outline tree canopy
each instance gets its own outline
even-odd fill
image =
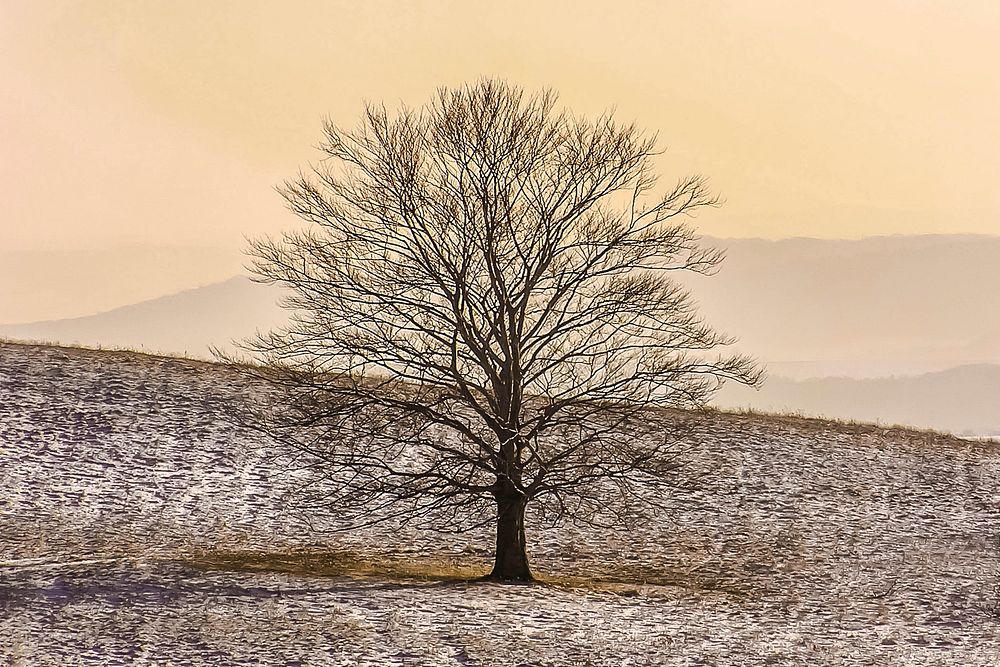
[[[292,211],[308,224],[303,229],[251,244],[258,279],[287,286],[292,324],[246,344],[256,364],[248,371],[282,389],[283,401],[253,407],[249,421],[288,447],[316,461],[323,473],[325,501],[358,524],[393,513],[443,530],[496,521],[495,580],[530,579],[524,525],[525,508],[532,502],[543,516],[600,522],[656,504],[651,488],[671,484],[675,474],[674,438],[647,425],[650,406],[701,407],[724,379],[756,384],[760,372],[748,357],[713,353],[733,341],[705,324],[676,276],[684,272],[712,273],[723,256],[701,245],[688,222],[692,214],[720,203],[700,175],[659,190],[652,162],[658,153],[656,138],[609,115],[589,120],[559,109],[552,91],[531,94],[500,80],[441,90],[425,107],[392,111],[369,104],[359,126],[347,131],[327,121],[322,162],[281,189]]]

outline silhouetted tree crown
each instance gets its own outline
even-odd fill
[[[660,193],[650,164],[657,151],[654,138],[607,115],[590,121],[556,109],[556,96],[548,91],[532,95],[504,82],[487,81],[440,91],[427,106],[390,113],[383,106],[368,106],[360,126],[348,132],[326,122],[323,162],[282,189],[287,202],[308,228],[251,245],[258,278],[288,287],[294,318],[289,328],[259,337],[247,345],[258,364],[249,371],[283,389],[284,400],[274,405],[257,404],[247,421],[322,466],[325,501],[358,524],[389,516],[423,520],[440,529],[459,529],[485,520],[497,523],[494,579],[530,579],[524,528],[524,508],[534,500],[541,517],[606,522],[656,506],[659,488],[671,484],[676,466],[673,439],[648,427],[649,406],[702,406],[723,379],[755,384],[760,373],[746,356],[710,356],[710,351],[733,342],[701,321],[686,290],[673,279],[678,272],[710,273],[722,258],[717,251],[700,247],[686,219],[698,210],[719,204],[701,176],[685,178]]]

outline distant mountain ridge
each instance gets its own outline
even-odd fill
[[[725,385],[713,402],[724,408],[750,408],[764,412],[791,412],[814,416],[887,424],[901,424],[950,432],[963,436],[1000,437],[1000,365],[978,364],[957,367],[942,371],[913,376],[866,379],[843,377],[816,378],[798,381],[780,377],[769,377],[759,391],[731,383]]]
[[[883,236],[857,240],[790,239],[774,241],[755,239],[705,239],[705,243],[725,249],[728,255],[717,276],[692,276],[687,281],[708,323],[740,338],[739,347],[767,364],[771,378],[760,392],[742,392],[737,386],[724,389],[718,404],[924,426],[957,432],[991,433],[1000,426],[1000,392],[994,376],[1000,362],[1000,250],[1000,236]],[[120,347],[208,358],[210,345],[231,349],[231,342],[286,323],[288,315],[276,305],[281,289],[254,283],[244,276],[86,317],[0,326],[0,337],[108,347]],[[869,382],[857,378],[885,378]]]
[[[740,338],[739,348],[768,362],[772,372],[798,378],[833,375],[876,376],[923,373],[971,363],[1000,363],[1000,250],[1000,237],[964,235],[874,237],[856,240],[789,239],[773,241],[756,239],[705,239],[706,243],[726,250],[728,256],[715,277],[693,277],[687,281],[708,322]]]
[[[132,245],[102,248],[40,248],[29,251],[0,247],[0,324],[8,325],[88,316],[200,286],[211,285],[241,273],[244,259],[238,249],[201,246]]]
[[[704,243],[725,249],[728,256],[717,275],[685,277],[708,323],[739,338],[739,348],[767,362],[773,374],[800,379],[837,375],[868,377],[919,374],[967,364],[1000,362],[1000,258],[1000,236],[936,235],[874,237],[856,240],[785,239],[781,240],[704,238]],[[154,348],[166,352],[193,352],[285,321],[274,305],[277,289],[252,284],[244,276],[86,317],[14,325],[0,315],[0,335],[72,342]],[[31,291],[35,277],[6,276],[5,291]],[[198,262],[226,265],[227,260],[208,251]],[[175,255],[140,255],[150,261],[181,262]]]
[[[210,346],[231,350],[233,341],[251,336],[258,330],[266,331],[287,322],[287,313],[276,304],[281,295],[278,288],[252,282],[248,277],[235,277],[228,280],[204,287],[192,289],[85,317],[11,325],[0,325],[0,337],[110,348],[131,348],[146,351],[203,358],[211,358]]]

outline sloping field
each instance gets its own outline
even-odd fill
[[[181,359],[0,343],[0,664],[609,665],[987,665],[1000,664],[1000,446],[919,432],[780,417],[670,413],[661,417],[664,430],[685,421],[690,445],[685,473],[693,488],[675,493],[671,514],[615,535],[571,527],[531,531],[532,566],[548,583],[534,586],[497,586],[462,581],[487,569],[491,545],[488,533],[439,536],[408,527],[385,526],[352,533],[329,533],[336,516],[303,517],[283,511],[282,498],[301,482],[252,434],[238,431],[222,418],[223,404],[255,390],[221,367]]]

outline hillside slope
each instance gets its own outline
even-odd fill
[[[626,532],[608,533],[566,525],[550,530],[529,519],[529,547],[535,569],[543,575],[621,581],[626,588],[501,587],[471,584],[203,570],[183,564],[194,549],[271,550],[314,544],[400,559],[488,565],[490,532],[438,536],[411,526],[391,526],[348,533],[319,532],[337,526],[336,515],[314,514],[311,527],[283,509],[282,499],[302,479],[274,459],[265,442],[222,419],[224,404],[256,390],[220,366],[172,358],[0,343],[0,510],[0,608],[0,656],[16,664],[97,664],[119,661],[248,664],[587,664],[688,665],[692,664],[987,665],[1000,653],[999,447],[930,433],[793,418],[668,412],[649,417],[664,435],[685,424],[684,478],[691,486],[669,498],[670,513]]]

